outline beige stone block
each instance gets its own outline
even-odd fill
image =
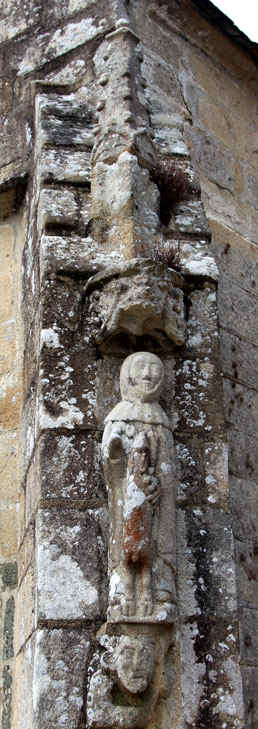
[[[17,481],[17,467],[18,451],[19,445],[17,441],[17,436],[16,432],[7,433],[3,432],[0,435],[0,471],[1,475],[0,486],[0,498],[1,502],[13,503],[17,501],[18,494]]]
[[[16,428],[20,424],[21,404],[22,395],[21,388],[21,384],[16,384],[18,385],[9,387],[4,385],[0,389],[0,428],[8,430]]]
[[[35,587],[34,566],[30,565],[20,585],[17,593],[16,610],[15,641],[15,652],[18,653],[35,628]]]
[[[26,528],[35,515],[36,509],[37,509],[40,497],[40,474],[39,465],[38,450],[36,450],[36,453],[31,464],[26,478],[25,493],[25,528]]]
[[[17,729],[32,729],[33,725],[33,703],[32,705],[33,695],[32,689],[33,683],[33,678],[34,648],[35,636],[33,635],[28,641],[16,658],[15,665],[14,683],[13,690],[13,711],[12,716],[13,726]]]
[[[0,554],[0,559],[6,559],[13,558],[17,551],[18,535],[18,517],[16,505],[11,503],[2,502],[0,506],[1,535]]]
[[[234,142],[234,137],[232,132],[231,121],[229,117],[228,109],[226,109],[214,103],[211,94],[210,97],[205,95],[200,97],[199,104],[199,116],[200,120],[207,130],[223,141],[226,146],[233,148]]]
[[[25,502],[24,489],[22,488],[20,489],[19,498],[19,503],[18,510],[19,508],[18,516],[19,514],[18,523],[18,545],[20,546],[22,543],[24,537],[25,527],[25,515],[24,517],[25,509]]]
[[[239,400],[237,404],[238,412],[236,415],[236,422],[238,421],[239,407],[242,409],[243,397],[245,393],[240,393],[238,388],[244,387],[257,389],[258,349],[254,339],[254,343],[248,342],[248,335],[253,336],[251,330],[247,332],[247,338],[242,338],[237,334],[230,333],[227,329],[221,328],[220,333],[220,340],[221,362],[224,376],[233,381],[231,387],[237,391],[230,393],[230,399],[237,396]],[[231,414],[229,411],[229,421],[234,422],[231,416],[233,401],[226,404],[231,410]],[[254,392],[254,403],[257,395]],[[247,413],[248,420],[251,413]],[[255,431],[257,424],[255,422]],[[248,390],[246,394],[248,397]]]
[[[17,466],[17,456],[18,446],[16,432],[12,433],[1,433],[0,440],[0,470],[1,474],[0,489],[0,505],[1,527],[0,553],[2,558],[8,558],[16,552],[17,547],[18,531],[17,533],[19,512],[18,495]]]
[[[229,277],[245,289],[255,293],[257,288],[258,266],[258,247],[250,241],[244,236],[240,235],[231,228],[216,220],[210,219],[210,226],[212,234],[212,248],[214,252],[221,275]]]
[[[1,293],[0,298],[0,320],[3,321],[9,320],[13,315],[13,285],[12,278],[10,273],[0,273],[0,289]]]
[[[205,59],[202,51],[189,48],[189,59],[195,82],[204,90],[217,107],[222,106],[222,99],[226,101],[227,111],[232,125],[235,117],[237,121],[241,118],[245,124],[247,132],[251,116],[255,117],[256,100],[254,92],[255,88],[255,75],[253,62],[248,57],[236,44],[233,45],[234,53],[228,53],[231,41],[219,32],[220,36],[218,45],[209,55],[205,54]],[[209,26],[209,32],[207,35],[207,40],[215,40],[216,32],[211,31],[211,26]],[[234,67],[235,80],[232,84],[232,76],[226,72],[231,65]],[[222,67],[216,61],[222,50]],[[248,140],[243,140],[248,146]],[[237,138],[240,145],[242,140]],[[247,79],[246,72],[248,72],[248,82]],[[253,128],[253,133],[255,136],[255,131]]]
[[[0,325],[0,376],[9,373],[13,370],[15,364],[16,350],[15,325],[13,320]]]
[[[20,584],[29,567],[32,563],[34,558],[35,543],[34,534],[34,526],[35,525],[31,524],[28,529],[25,535],[22,543],[18,553],[18,579]]]
[[[14,234],[13,228],[9,225],[0,225],[0,268],[1,274],[10,271],[13,265]],[[2,296],[5,297],[6,293],[5,289],[1,288]]]
[[[257,213],[252,206],[246,204],[236,195],[227,190],[223,189],[223,181],[222,187],[216,184],[207,178],[205,173],[200,177],[202,190],[202,197],[210,225],[212,220],[219,222],[232,229],[232,231],[241,235],[254,243],[258,243],[257,222]]]

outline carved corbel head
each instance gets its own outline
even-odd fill
[[[155,641],[149,636],[143,636],[139,635],[137,638],[127,635],[119,636],[114,652],[106,651],[101,658],[101,665],[104,670],[111,675],[118,684],[120,688],[130,694],[136,694],[143,693],[149,685],[152,679],[156,658]]]

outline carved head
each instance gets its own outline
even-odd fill
[[[127,636],[123,636],[119,641],[118,645],[115,652],[115,665],[118,678],[120,685],[130,693],[137,694],[145,691],[151,680],[153,672],[155,657],[155,645],[153,640],[149,637],[145,636],[141,636],[134,638]]]
[[[120,376],[120,387],[123,400],[128,400],[132,402],[140,401],[143,402],[151,402],[158,401],[160,394],[164,376],[164,369],[161,360],[154,354],[147,352],[138,352],[125,359],[122,366]]]

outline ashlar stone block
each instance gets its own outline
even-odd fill
[[[39,228],[42,229],[47,225],[62,225],[71,227],[75,227],[78,220],[78,205],[75,192],[66,188],[60,188],[56,189],[52,188],[46,188],[41,191],[38,212],[38,218]]]
[[[104,607],[106,582],[105,571],[105,546],[103,542],[103,535],[105,531],[105,514],[104,510],[80,512],[76,510],[70,511],[62,509],[40,510],[37,517],[36,538],[37,580],[37,620],[48,621],[64,620],[68,621],[81,620],[93,620],[102,616]]]
[[[105,505],[106,495],[100,463],[100,433],[85,430],[80,432],[72,433],[67,433],[44,432],[38,442],[33,461],[29,470],[26,482],[26,506],[27,522],[31,519],[39,501],[45,505],[53,506],[58,505],[88,508],[93,508]]]
[[[256,666],[256,671],[258,664],[258,609],[243,608],[241,612],[240,633],[240,653],[242,661],[245,664]]]
[[[37,631],[35,649],[35,662],[33,686],[33,703],[35,728],[40,729],[74,729],[84,723],[85,715],[83,711],[85,683],[85,676],[90,649],[90,636],[86,630],[70,630],[56,629],[50,630],[44,629]]]

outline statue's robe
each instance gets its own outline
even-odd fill
[[[106,417],[102,445],[102,454],[105,478],[108,490],[111,522],[109,545],[109,567],[110,577],[109,616],[119,619],[121,601],[126,598],[126,577],[123,565],[124,559],[123,538],[124,540],[128,486],[128,461],[133,444],[138,433],[146,434],[150,449],[150,459],[153,476],[159,484],[160,493],[152,510],[151,557],[153,619],[158,621],[167,620],[175,610],[176,535],[175,530],[175,508],[176,474],[173,438],[170,424],[166,415],[158,402],[146,403],[122,400]]]

